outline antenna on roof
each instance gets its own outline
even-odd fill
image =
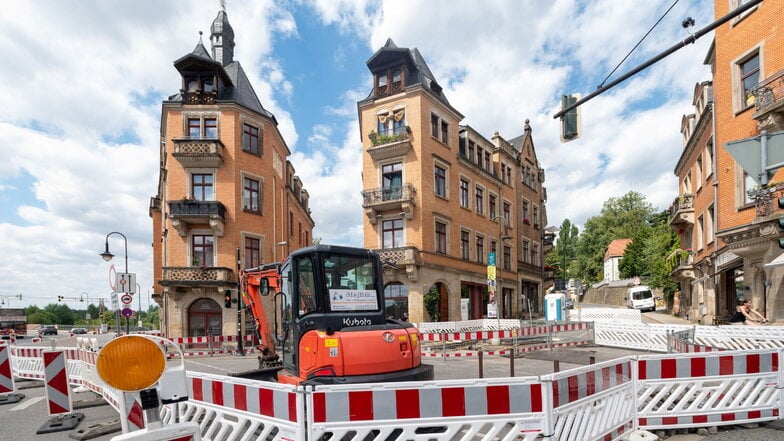
[[[202,35],[203,33],[200,29],[199,33],[200,39],[200,43],[204,42],[202,40]]]
[[[220,4],[221,10],[225,12],[226,2],[225,0],[220,0]]]

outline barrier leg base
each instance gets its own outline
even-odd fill
[[[63,431],[74,429],[80,422],[84,418],[84,414],[80,413],[71,413],[69,414],[58,415],[51,418],[42,426],[38,430],[35,434],[42,434]]]
[[[6,394],[0,395],[0,405],[3,405],[16,403],[23,399],[26,395],[19,393],[10,393]]]
[[[104,422],[93,424],[87,427],[71,433],[70,432],[69,437],[76,440],[88,440],[111,433],[122,431],[121,423],[119,419],[116,420],[109,420]]]

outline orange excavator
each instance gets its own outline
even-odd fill
[[[402,381],[433,380],[433,366],[422,363],[418,330],[411,323],[386,318],[381,263],[377,254],[367,249],[330,245],[317,245],[294,251],[284,262],[264,265],[242,271],[240,275],[242,298],[254,322],[260,344],[259,369],[233,374],[242,377],[276,381],[289,384],[337,384]]]

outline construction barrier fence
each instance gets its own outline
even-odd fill
[[[754,349],[631,356],[541,376],[459,380],[319,386],[294,386],[187,371],[188,400],[163,406],[160,413],[163,422],[197,422],[202,439],[229,441],[251,439],[287,440],[442,439],[467,440],[619,440],[635,429],[683,428],[759,422],[777,419],[781,413],[784,370],[781,363],[782,349]],[[95,358],[100,348],[95,338],[80,338],[77,348],[64,349],[68,384],[84,386],[105,397],[125,422],[124,433],[144,427],[144,419],[136,405],[139,399],[106,386],[95,373]],[[44,379],[44,351],[51,348],[9,346],[7,352],[14,378]],[[699,326],[691,336],[673,327],[668,338],[699,339]],[[607,324],[595,322],[595,331],[598,336]]]

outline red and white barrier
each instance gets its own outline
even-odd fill
[[[72,406],[66,369],[65,352],[61,350],[59,351],[43,351],[43,357],[46,386],[46,394],[48,402],[48,407],[49,415],[57,415],[71,412]]]
[[[8,393],[12,393],[16,391],[16,389],[11,368],[8,345],[4,342],[0,342],[0,394]]]

